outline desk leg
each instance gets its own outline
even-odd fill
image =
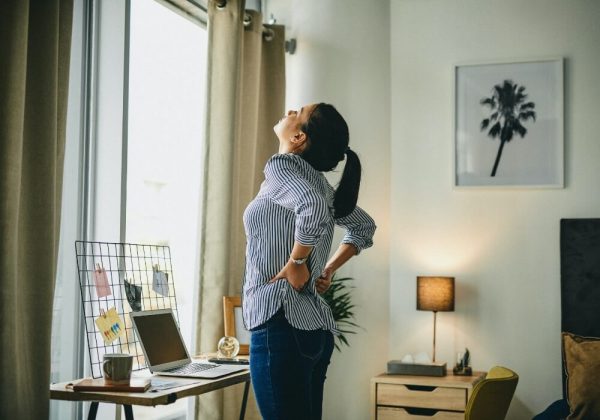
[[[134,420],[133,414],[132,407],[131,405],[123,405],[125,413],[125,416],[126,420]]]
[[[95,420],[96,418],[99,402],[95,401],[91,402],[88,414],[88,420]]]
[[[88,420],[95,420],[96,418],[97,413],[99,404],[99,402],[93,401],[95,402],[91,402],[90,407],[88,414]],[[133,414],[132,407],[131,405],[123,405],[126,420],[134,420]],[[116,404],[116,408],[120,408],[120,404]]]
[[[246,381],[245,384],[244,391],[241,408],[240,411],[240,415],[239,420],[244,420],[248,396],[249,391],[250,381]]]

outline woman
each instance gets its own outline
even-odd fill
[[[336,270],[363,249],[371,246],[375,225],[371,217],[356,205],[359,189],[361,168],[358,156],[348,147],[349,137],[347,124],[333,106],[321,103],[306,106],[297,111],[290,111],[275,125],[274,130],[279,140],[279,153],[270,158],[264,170],[265,179],[258,194],[245,210],[244,223],[247,238],[246,269],[243,293],[243,309],[246,326],[251,332],[250,367],[253,386],[261,414],[265,420],[321,419],[324,377],[333,351],[336,327],[331,310],[319,294],[326,291]],[[346,162],[339,186],[334,190],[321,172],[332,171],[345,156]],[[331,248],[334,224],[346,228],[346,233],[336,253],[327,261]]]

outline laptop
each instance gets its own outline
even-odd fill
[[[160,375],[209,379],[220,377],[248,369],[248,366],[232,365],[226,365],[204,362],[192,362],[171,309],[163,309],[132,312],[130,314],[134,328],[142,347],[149,370],[154,374]]]

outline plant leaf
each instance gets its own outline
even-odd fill
[[[328,290],[321,296],[327,303],[331,309],[332,313],[340,334],[336,336],[335,346],[338,351],[341,351],[341,345],[349,346],[346,335],[358,333],[353,328],[364,329],[354,322],[354,311],[355,306],[351,301],[351,290],[356,288],[350,284],[353,278],[349,277],[342,277],[338,278],[334,275],[332,282]]]

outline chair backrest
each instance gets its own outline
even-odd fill
[[[517,385],[518,379],[518,375],[508,368],[496,366],[491,369],[483,380],[476,384],[467,405],[465,413],[465,420],[504,420]]]
[[[597,304],[600,299],[600,265],[598,258],[600,251],[600,218],[593,219],[561,219],[560,224],[561,297],[561,332],[567,332],[586,337],[600,337],[600,314]],[[563,356],[562,361],[563,397],[567,399],[566,384],[566,372]]]

